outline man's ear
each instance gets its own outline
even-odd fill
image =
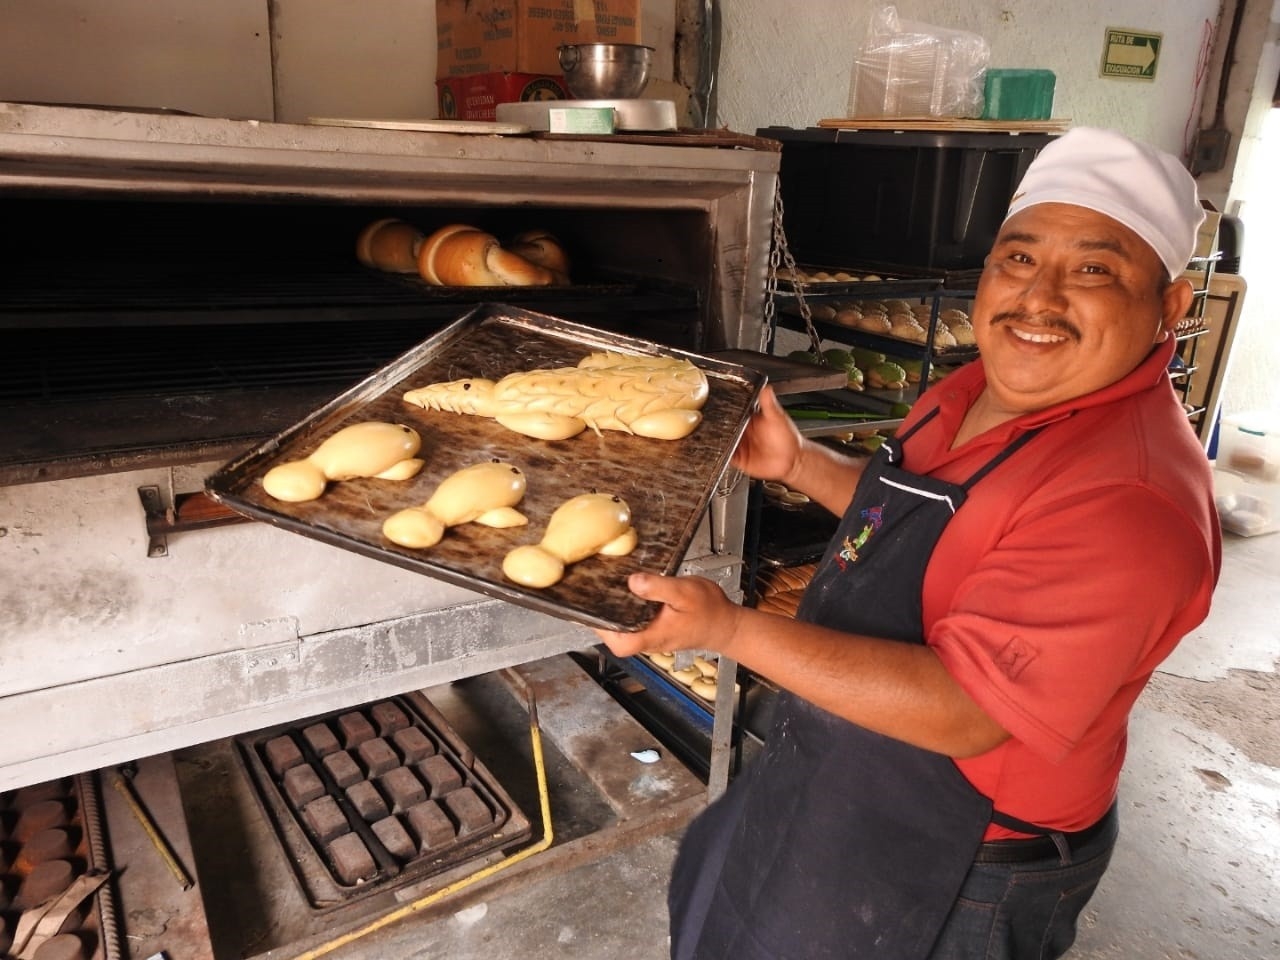
[[[1194,297],[1194,290],[1189,280],[1179,279],[1167,284],[1162,295],[1161,324],[1156,338],[1157,342],[1164,340],[1187,315]]]

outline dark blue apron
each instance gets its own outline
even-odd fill
[[[1048,832],[994,812],[991,801],[973,788],[948,757],[873,733],[783,691],[763,751],[722,797],[690,824],[674,868],[670,891],[672,955],[675,960],[806,960],[871,957],[917,960],[927,957],[992,819],[1032,832]],[[925,570],[938,540],[969,488],[1033,437],[1026,432],[962,484],[947,483],[901,470],[902,444],[933,415],[899,438],[887,441],[873,457],[801,603],[797,618],[847,632],[923,644],[922,592]]]

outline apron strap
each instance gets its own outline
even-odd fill
[[[957,486],[966,491],[1020,449],[1042,430],[1043,426],[1027,431],[1013,441],[984,465],[976,471],[965,481]],[[902,459],[905,442],[935,417],[941,409],[936,407],[925,415],[910,429],[901,435],[887,439],[882,446],[886,453],[889,463],[896,464]]]
[[[1038,427],[1024,433],[1008,445],[1000,452],[979,469],[959,486],[966,491],[1020,449],[1044,428]]]
[[[917,423],[904,433],[886,439],[880,448],[885,451],[889,464],[896,464],[901,461],[903,453],[903,444],[938,414],[940,408],[935,407],[921,418]]]

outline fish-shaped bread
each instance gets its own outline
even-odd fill
[[[265,491],[275,499],[288,502],[302,502],[316,499],[322,495],[330,481],[339,481],[362,477],[373,477],[389,480],[407,480],[418,474],[425,462],[415,456],[421,448],[421,436],[410,426],[376,421],[366,421],[345,427],[328,438],[306,458],[277,465],[266,473],[262,481]]]
[[[627,355],[614,352],[599,352],[588,355],[577,366],[512,373],[497,381],[473,378],[431,384],[404,393],[404,401],[426,409],[488,417],[518,433],[545,440],[567,439],[587,429],[621,431],[649,438],[675,440],[689,435],[701,421],[701,411],[710,389],[704,372],[688,360],[668,357]]]
[[[469,466],[455,472],[444,480],[425,504],[404,509],[387,518],[382,527],[383,534],[394,543],[413,549],[432,547],[441,540],[447,528],[470,522],[496,528],[526,525],[528,518],[513,508],[523,499],[526,488],[525,474],[515,465],[495,460]]]
[[[576,496],[560,505],[553,513],[540,543],[520,546],[508,552],[501,567],[508,578],[524,586],[539,588],[551,586],[563,577],[567,566],[595,555],[618,557],[631,553],[638,544],[637,533],[631,525],[631,511],[626,502],[616,495],[594,492]]]

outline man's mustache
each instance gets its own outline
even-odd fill
[[[1050,331],[1060,332],[1077,341],[1080,339],[1080,331],[1063,316],[1043,313],[1034,315],[1024,310],[1011,310],[994,314],[991,320],[993,326],[1009,320],[1017,321],[1026,325],[1043,328]]]

